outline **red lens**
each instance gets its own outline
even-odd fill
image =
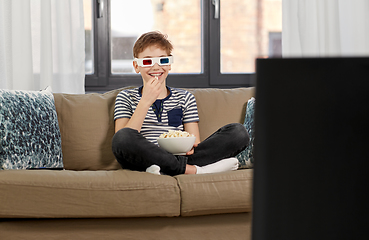
[[[143,65],[151,65],[152,64],[152,60],[150,59],[145,59],[147,60],[143,60]]]

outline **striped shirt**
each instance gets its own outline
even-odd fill
[[[170,130],[184,130],[183,123],[198,122],[199,120],[196,101],[194,96],[187,91],[180,89],[167,87],[170,93],[167,97],[162,100],[158,100],[155,108],[154,104],[150,107],[147,113],[140,132],[146,139],[156,144],[157,144],[157,139],[161,134]],[[142,86],[141,87],[132,89],[127,89],[120,92],[116,97],[114,113],[114,120],[121,118],[131,118],[142,96],[141,92]]]

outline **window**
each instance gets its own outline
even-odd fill
[[[133,57],[132,48],[135,41],[144,32],[158,30],[168,35],[174,46],[173,54],[174,60],[171,72],[167,80],[167,84],[174,87],[233,87],[250,86],[254,84],[255,58],[259,57],[280,56],[281,48],[281,0],[188,0],[184,1],[166,0],[84,0],[86,39],[86,91],[104,91],[125,86],[141,85],[142,81],[139,75],[133,71],[132,62]]]
[[[134,73],[132,62],[133,54],[132,49],[135,42],[142,33],[155,30],[168,34],[169,38],[174,43],[174,48],[173,53],[176,64],[173,64],[171,73],[201,73],[201,9],[200,0],[193,0],[179,1],[173,0],[169,1],[155,0],[110,0],[111,11],[110,14],[110,25],[111,32],[110,36],[111,72],[114,74]]]

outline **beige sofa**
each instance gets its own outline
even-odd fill
[[[121,89],[101,94],[96,93],[80,95],[54,94],[62,140],[64,170],[5,170],[0,172],[0,236],[1,240],[12,239],[167,239],[250,239],[251,231],[252,187],[253,169],[246,169],[216,174],[166,176],[120,169],[111,151],[111,142],[114,132],[113,114],[115,97]],[[200,120],[200,133],[202,140],[223,125],[233,122],[243,123],[247,101],[254,95],[254,88],[237,88],[233,89],[188,89],[196,96]]]

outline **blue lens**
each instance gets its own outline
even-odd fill
[[[169,58],[161,58],[160,60],[160,64],[168,64],[169,62]]]

